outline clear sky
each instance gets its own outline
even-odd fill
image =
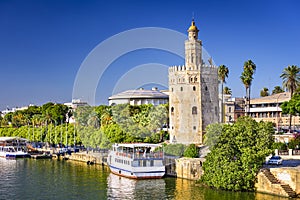
[[[282,81],[279,77],[285,67],[292,65],[300,66],[300,0],[276,0],[222,1],[208,0],[174,1],[151,0],[143,1],[139,0],[133,1],[119,0],[103,1],[77,0],[0,0],[0,92],[0,110],[8,107],[23,106],[31,103],[41,105],[50,101],[60,103],[71,101],[74,81],[77,73],[83,61],[94,48],[103,41],[116,34],[133,28],[150,27],[158,27],[172,29],[185,34],[190,24],[193,14],[197,25],[200,30],[199,37],[203,42],[204,47],[213,58],[217,65],[225,64],[230,71],[227,81],[227,86],[232,89],[233,96],[238,97],[245,96],[245,89],[239,78],[241,74],[243,63],[250,58],[256,65],[257,69],[252,86],[252,97],[259,97],[259,91],[266,86],[271,92],[276,85],[282,85]],[[96,104],[107,104],[107,99],[111,94],[112,89],[120,77],[134,66],[146,63],[161,63],[165,65],[180,65],[184,62],[177,57],[161,51],[144,50],[143,52],[136,52],[126,55],[115,61],[107,71],[105,78],[99,82],[107,91],[96,95]]]

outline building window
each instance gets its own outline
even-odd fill
[[[193,91],[196,91],[196,86],[193,86]]]
[[[195,114],[197,114],[197,108],[198,107],[194,106],[192,108],[192,112],[193,116]]]
[[[193,126],[193,130],[196,130],[196,126]]]
[[[205,88],[206,92],[208,89],[206,85]]]
[[[195,76],[194,81],[197,82],[197,77],[196,78]]]
[[[183,87],[181,87],[180,90],[183,91]]]
[[[229,113],[231,113],[231,107],[229,107]]]
[[[175,113],[174,112],[174,107],[171,107],[171,114]]]
[[[172,93],[174,91],[172,87],[171,89]]]

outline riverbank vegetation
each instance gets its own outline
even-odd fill
[[[168,104],[155,106],[151,105],[145,105],[133,106],[126,104],[111,106],[102,105],[98,106],[88,106],[78,107],[75,111],[62,104],[47,103],[39,107],[37,106],[31,106],[27,109],[9,113],[4,116],[1,120],[0,136],[17,136],[28,139],[31,141],[46,142],[52,144],[64,144],[65,146],[82,144],[87,147],[108,148],[112,143],[129,142],[145,142],[158,143],[168,138],[168,133],[161,128],[168,126]],[[75,123],[70,124],[69,121],[74,116]]]
[[[274,132],[272,123],[264,122],[257,122],[249,117],[240,117],[235,124],[231,125],[224,124],[222,127],[222,131],[217,140],[214,146],[210,148],[211,151],[206,158],[206,160],[203,165],[204,174],[202,177],[202,182],[209,186],[220,189],[240,191],[254,190],[255,177],[264,162],[266,157],[272,153],[272,145],[274,140],[272,136]]]

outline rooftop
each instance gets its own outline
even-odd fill
[[[251,99],[250,103],[252,104],[263,103],[273,103],[289,101],[290,99],[290,92],[282,92],[284,93],[280,93],[272,95],[259,98]]]
[[[142,89],[132,90],[128,90],[114,95],[110,97],[109,96],[109,100],[116,99],[124,99],[141,98],[149,98],[154,99],[152,98],[159,99],[168,99],[169,97],[168,95],[157,90],[158,89],[147,90],[140,88]]]

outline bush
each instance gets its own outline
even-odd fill
[[[184,154],[184,157],[194,158],[198,157],[198,152],[197,148],[195,144],[190,144],[185,150],[183,156]]]
[[[164,152],[167,154],[177,156],[182,156],[185,150],[186,146],[182,144],[170,144],[164,147]]]
[[[285,143],[279,142],[275,142],[274,144],[273,142],[272,149],[275,150],[275,149],[282,150],[287,150],[287,145]]]

